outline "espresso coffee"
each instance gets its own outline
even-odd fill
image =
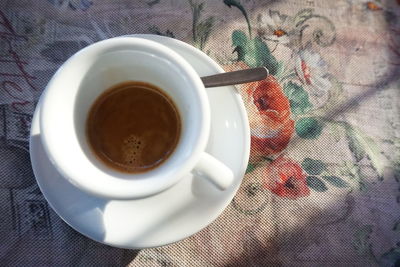
[[[86,125],[88,142],[97,158],[106,165],[119,171],[131,173],[146,172],[162,164],[171,154],[178,144],[181,128],[180,116],[176,107],[171,98],[159,88],[149,83],[131,81],[118,84],[107,90],[96,99],[89,112]]]

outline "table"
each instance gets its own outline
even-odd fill
[[[336,1],[294,0],[275,1],[249,0],[114,0],[2,0],[0,4],[0,191],[0,266],[290,266],[398,266],[400,262],[400,40],[400,0],[340,0]],[[192,237],[164,247],[134,251],[114,248],[93,241],[72,230],[50,208],[37,186],[30,165],[28,141],[31,118],[41,92],[57,68],[72,54],[91,43],[111,37],[136,33],[150,33],[172,37],[189,43],[205,52],[228,71],[266,65],[272,75],[264,81],[238,86],[247,109],[252,133],[250,162],[241,187],[231,203],[216,221]]]

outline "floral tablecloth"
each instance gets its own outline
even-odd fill
[[[400,266],[400,0],[390,0],[318,0],[136,0],[0,0],[0,266],[323,266]],[[33,111],[41,92],[56,69],[71,55],[87,45],[102,39],[133,33],[150,33],[168,36],[184,41],[202,50],[229,71],[266,65],[272,74],[265,80],[238,87],[245,102],[251,126],[251,158],[241,187],[231,203],[217,220],[194,236],[167,246],[137,251],[113,248],[88,239],[70,228],[52,211],[37,186],[31,169],[28,148],[29,129]]]

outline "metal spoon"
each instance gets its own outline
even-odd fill
[[[230,85],[241,84],[265,79],[269,74],[268,68],[263,67],[257,67],[259,68],[254,68],[236,71],[217,74],[214,75],[201,77],[203,83],[206,88],[210,87],[214,87]]]

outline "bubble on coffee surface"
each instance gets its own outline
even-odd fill
[[[122,146],[123,154],[123,163],[128,166],[131,167],[139,167],[143,165],[141,158],[144,145],[143,139],[136,135],[129,135],[123,142],[123,148]]]

